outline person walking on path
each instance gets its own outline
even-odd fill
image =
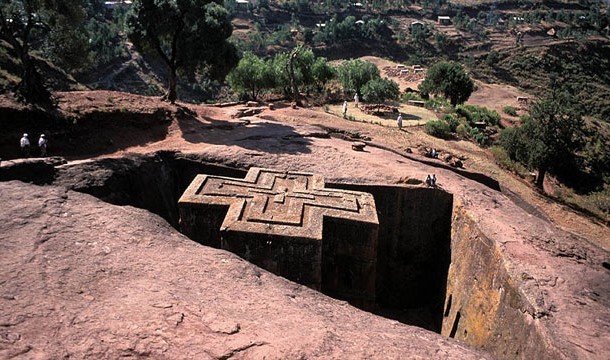
[[[27,133],[24,133],[20,141],[20,143],[21,151],[24,157],[29,157],[30,149],[30,142]]]
[[[40,149],[41,158],[46,156],[47,148],[47,141],[45,135],[46,134],[41,134],[39,139],[38,141],[38,145]]]
[[[347,106],[347,101],[344,101],[342,111],[343,109],[343,117],[346,118],[347,111],[348,105]]]
[[[358,108],[359,102],[359,97],[357,92],[354,97],[355,107]]]
[[[398,118],[397,119],[397,125],[400,131],[402,128],[402,123],[403,119],[402,114],[399,114]]]

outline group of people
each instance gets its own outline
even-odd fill
[[[30,142],[28,134],[24,133],[20,141],[21,152],[24,157],[30,157]],[[45,134],[41,134],[38,141],[38,145],[40,152],[40,157],[45,157],[47,153],[47,145],[48,143]]]
[[[436,186],[436,182],[437,180],[435,174],[432,174],[432,177],[429,173],[425,181],[427,186],[435,187]]]

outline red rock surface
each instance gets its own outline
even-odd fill
[[[245,344],[231,342],[247,333],[250,341],[262,341],[272,345],[250,347],[237,355],[260,358],[264,351],[272,357],[347,357],[400,357],[403,351],[413,357],[437,358],[428,347],[429,342],[447,344],[446,340],[432,334],[367,315],[260,271],[228,254],[181,243],[181,237],[143,211],[112,207],[71,192],[64,205],[56,199],[58,190],[0,184],[0,197],[5,205],[0,212],[1,303],[0,356],[33,346],[26,357],[48,348],[46,342],[63,351],[73,346],[85,348],[85,337],[115,341],[111,346],[96,340],[89,347],[106,345],[105,352],[93,353],[92,357],[116,357],[119,349],[134,349],[153,340],[166,316],[184,317],[193,330],[180,333],[190,343],[194,333],[213,334],[213,340],[201,340],[211,355],[220,357]],[[113,98],[108,107],[124,106],[151,113],[159,107],[173,111],[172,122],[153,129],[127,128],[119,133],[106,129],[103,135],[116,136],[106,150],[96,154],[116,157],[161,150],[176,150],[204,156],[211,161],[242,168],[254,166],[320,173],[329,180],[369,183],[393,183],[425,178],[427,174],[436,173],[440,187],[456,196],[454,214],[464,214],[467,239],[462,245],[466,248],[485,242],[506,282],[498,285],[486,267],[490,258],[477,258],[471,269],[458,278],[463,253],[453,252],[449,288],[461,292],[461,303],[455,294],[448,327],[443,326],[443,335],[450,335],[452,317],[462,305],[462,323],[456,337],[509,359],[526,356],[514,350],[525,342],[540,341],[540,346],[549,350],[545,358],[610,359],[610,273],[602,264],[610,262],[610,228],[543,198],[533,204],[515,195],[517,182],[501,183],[501,193],[446,169],[403,154],[404,145],[422,140],[421,131],[397,129],[347,121],[312,109],[278,107],[247,119],[230,119],[236,109],[192,106],[187,110],[116,92],[93,92],[88,95],[63,93],[62,106],[85,112],[95,104],[99,108]],[[199,314],[214,306],[216,316],[229,316],[229,333],[240,322],[239,333],[229,336],[216,334],[208,324],[204,332],[187,321],[196,303]],[[112,170],[94,167],[87,172],[77,168],[64,174],[63,184],[77,181],[102,185]],[[351,151],[351,142],[327,135],[324,126],[373,138],[364,152]],[[526,325],[538,336],[536,340],[521,334],[519,343],[510,343],[511,324],[501,311],[512,311],[511,317]],[[103,301],[90,308],[97,311],[87,316],[89,333],[62,324],[83,321],[80,316],[60,314],[87,314],[85,293]],[[174,290],[181,304],[191,304],[187,312],[178,303],[161,310],[136,297],[148,294],[153,298],[171,299]],[[148,311],[142,315],[129,315],[144,329],[140,340],[128,336],[139,331],[122,325],[131,310]],[[62,239],[69,231],[70,248],[37,244],[40,238]],[[471,170],[484,155],[478,147],[464,165]],[[32,299],[19,304],[15,282],[21,280],[19,294],[32,292]],[[66,284],[78,283],[75,290],[53,292],[62,279]],[[68,263],[68,255],[77,250],[76,243],[96,255],[73,253],[77,260]],[[84,145],[81,153],[62,153],[71,160],[89,157]],[[241,267],[222,273],[223,260]],[[504,327],[503,338],[494,337],[491,326]],[[62,205],[71,207],[66,220],[60,217]],[[437,149],[448,145],[438,140],[426,140]],[[180,342],[161,332],[175,350]],[[454,142],[456,151],[469,148],[464,142]],[[42,250],[54,252],[52,260],[47,261]],[[150,233],[149,226],[161,229],[159,236]],[[216,305],[206,289],[222,300]],[[247,327],[238,319],[254,317]],[[509,293],[514,302],[497,300]],[[90,160],[77,160],[64,167],[74,166]],[[30,345],[21,339],[38,338]],[[15,330],[26,323],[30,330]],[[132,264],[125,253],[137,258]],[[88,333],[78,341],[71,337]],[[445,357],[464,357],[445,352]],[[84,356],[86,349],[72,352]],[[496,346],[508,342],[501,350]]]
[[[51,186],[40,187],[14,181],[0,184],[0,265],[0,358],[24,358],[28,359],[149,357],[158,359],[301,358],[337,358],[485,359],[490,357],[436,334],[372,315],[266,272],[229,253],[198,245],[178,233],[160,218],[140,209],[110,205],[90,196]]]

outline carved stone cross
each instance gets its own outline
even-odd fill
[[[295,172],[286,172],[256,168],[251,168],[245,179],[237,179],[204,175],[198,175],[180,199],[179,204],[197,204],[224,205],[229,207],[227,214],[221,226],[221,230],[228,230],[286,236],[294,236],[322,240],[323,216],[378,224],[374,200],[369,193],[331,189],[325,189],[323,176],[314,174]]]
[[[272,272],[316,289],[366,305],[374,296],[378,218],[374,198],[369,193],[325,188],[323,176],[301,172],[290,172],[256,168],[251,168],[244,179],[204,175],[197,175],[179,200],[182,232],[198,242],[228,250]]]

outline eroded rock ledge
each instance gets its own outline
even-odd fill
[[[484,359],[488,356],[437,334],[372,315],[266,272],[229,253],[199,245],[180,234],[159,217],[146,211],[127,206],[111,205],[87,195],[52,186],[41,187],[12,181],[0,184],[0,252],[0,357],[61,358],[117,358],[121,356],[160,358],[208,358],[225,359],[233,357],[264,358],[361,358]]]

